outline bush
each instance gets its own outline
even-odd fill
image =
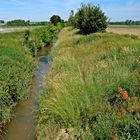
[[[81,7],[75,15],[74,19],[74,23],[73,23],[76,28],[80,29],[80,32],[84,34],[88,34],[99,31],[105,31],[105,30],[107,27],[107,19],[108,19],[102,11],[99,6],[95,6],[91,4],[82,4]]]
[[[24,36],[24,43],[29,49],[33,56],[36,56],[38,50],[43,47],[49,45],[60,29],[61,28],[59,24],[58,27],[57,27],[52,24],[48,24],[47,26],[41,27],[36,29],[32,32],[31,32],[28,30],[25,31]]]

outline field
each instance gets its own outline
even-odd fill
[[[107,28],[107,32],[111,32],[119,34],[127,34],[132,35],[132,34],[140,37],[140,25],[133,25],[129,26],[123,25],[112,25],[111,27],[111,25]]]
[[[132,139],[138,140],[140,137],[140,104],[139,106],[140,98],[139,92],[140,64],[140,40],[132,36],[120,35],[112,33],[98,33],[87,35],[79,35],[78,30],[74,30],[71,28],[65,28],[60,32],[57,45],[52,49],[52,67],[49,75],[46,79],[46,88],[40,99],[39,107],[38,132],[38,140],[50,140],[61,139],[78,140],[76,139],[85,140],[103,140],[107,139],[118,140],[125,140]]]
[[[13,32],[20,32],[30,29],[30,30],[34,30],[38,28],[41,28],[43,26],[28,26],[30,27],[26,26],[28,27],[20,26],[22,27],[0,27],[0,33],[4,33]]]

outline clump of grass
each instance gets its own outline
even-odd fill
[[[56,129],[52,130],[47,124],[52,121],[53,121],[54,126],[58,126],[62,129],[67,129],[69,139],[80,139],[85,140],[96,139],[94,140],[103,139],[140,139],[139,133],[140,129],[139,127],[140,117],[139,119],[140,111],[136,108],[139,108],[138,102],[140,98],[139,93],[139,80],[140,74],[139,72],[140,68],[139,57],[140,53],[139,49],[140,45],[140,41],[136,39],[135,40],[125,36],[109,33],[98,33],[87,36],[78,35],[76,30],[69,30],[69,28],[64,28],[59,35],[59,43],[53,50],[52,55],[53,57],[52,68],[47,79],[46,89],[41,97],[39,107],[39,121],[38,125],[39,133],[45,135],[39,135],[39,139],[47,139],[46,129],[51,130],[53,134]],[[130,101],[134,98],[137,101]],[[56,133],[57,137],[60,134]]]

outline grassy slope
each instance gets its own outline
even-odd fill
[[[69,28],[64,28],[59,35],[58,43],[56,47],[53,48],[52,55],[53,59],[51,71],[47,79],[46,90],[40,100],[40,110],[38,126],[39,138],[41,140],[50,139],[54,140],[58,138],[66,139],[67,136],[72,140],[80,138],[83,140],[101,139],[102,140],[114,138],[119,139],[127,139],[130,137],[133,139],[140,139],[140,116],[139,101],[140,95],[139,91],[140,85],[139,86],[140,70],[140,40],[132,38],[128,36],[124,36],[111,33],[97,33],[86,36],[78,35],[76,30],[73,30]]]
[[[33,74],[34,67],[34,63],[30,53],[29,52],[22,44],[23,40],[23,33],[19,32],[14,32],[16,33],[10,33],[0,34],[0,106],[1,104],[0,113],[0,124],[3,123],[5,123],[10,120],[11,116],[11,108],[20,100],[24,99],[29,93],[29,87]],[[0,131],[1,133],[1,129]]]

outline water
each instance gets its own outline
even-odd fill
[[[50,66],[50,57],[49,53],[50,51],[50,47],[45,47],[47,48],[43,48],[38,54],[38,58],[37,56],[38,62],[38,64],[34,75],[35,75],[31,89],[31,93],[28,99],[21,102],[16,106],[14,111],[15,117],[14,116],[10,123],[7,127],[7,133],[5,139],[6,140],[36,140],[35,126],[36,120],[37,106],[37,102],[39,97],[39,93],[41,93],[43,89],[43,85],[45,82],[45,78],[49,70]]]

